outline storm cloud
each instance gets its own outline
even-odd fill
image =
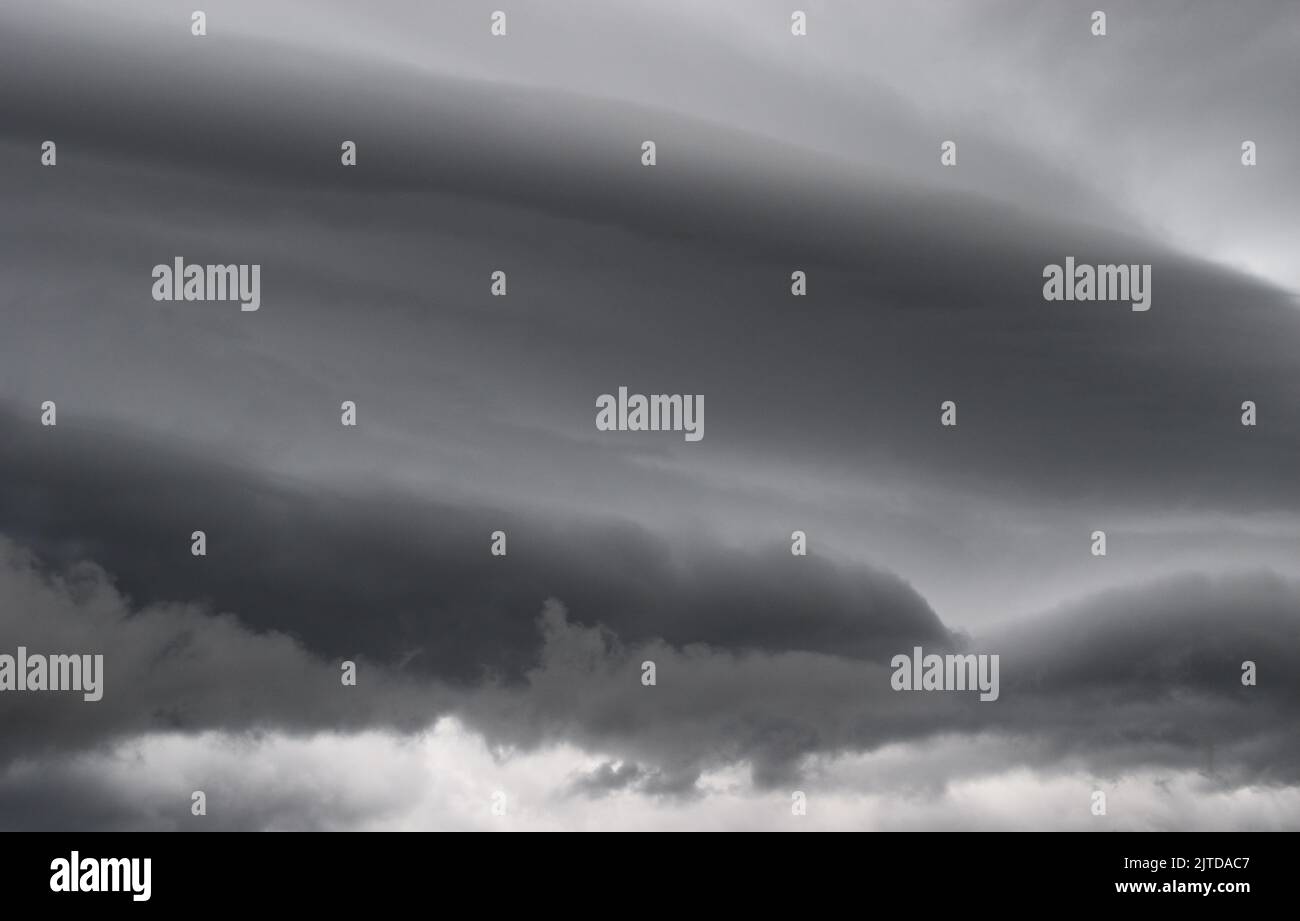
[[[809,35],[795,39],[780,3],[575,3],[513,11],[507,39],[489,35],[490,4],[390,3],[381,17],[342,3],[211,1],[202,39],[172,3],[138,0],[113,7],[62,1],[0,11],[0,312],[0,648],[104,653],[105,700],[0,694],[0,827],[188,828],[188,793],[206,782],[226,805],[206,828],[480,827],[488,779],[511,787],[522,827],[776,827],[796,784],[870,828],[1071,826],[1094,784],[1128,791],[1128,827],[1255,827],[1299,822],[1300,545],[1297,215],[1296,9],[1288,3],[1110,3],[1107,37],[1089,35],[1090,4],[811,4]],[[595,398],[623,387],[704,395],[706,438],[596,430]],[[915,648],[1000,655],[1000,697],[893,691],[890,659]],[[150,269],[173,260],[262,265],[262,307],[152,300]],[[1152,306],[1043,300],[1043,267],[1065,261],[1151,265]],[[940,166],[940,142],[958,142],[959,166]],[[357,687],[339,684],[341,661],[359,663]],[[40,164],[44,140],[58,141],[58,166]],[[357,166],[340,165],[342,141],[357,142]],[[1259,144],[1258,166],[1240,165],[1246,139]],[[339,425],[343,400],[357,404],[358,425]],[[657,142],[656,167],[640,165],[644,140]],[[192,531],[207,533],[207,556],[191,555]],[[489,291],[496,270],[509,274],[507,297]],[[507,556],[488,552],[496,530],[508,534]],[[792,532],[806,532],[808,556],[791,554]]]

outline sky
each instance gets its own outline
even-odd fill
[[[1300,827],[1300,556],[1297,157],[1300,12],[1290,3],[1107,3],[1107,35],[1090,34],[1091,3],[807,3],[807,36],[791,35],[789,3],[274,3],[208,0],[206,36],[190,34],[191,4],[141,0],[116,5],[61,2],[0,9],[0,319],[0,648],[103,653],[105,699],[0,692],[0,829],[1247,829]],[[914,649],[1000,655],[1000,698],[893,690],[890,661]],[[261,264],[261,307],[153,300],[151,268],[180,256],[191,262]],[[597,430],[595,398],[618,390],[705,396],[705,437]],[[1043,300],[1042,269],[1065,260],[1152,265],[1152,306]],[[490,35],[490,13],[504,7],[508,34]],[[958,143],[957,166],[939,164],[942,141]],[[807,296],[791,296],[791,271],[807,272]],[[356,402],[358,425],[340,425],[341,401]],[[807,532],[808,555],[791,555],[791,531]],[[341,166],[341,141],[357,143],[357,166]],[[1242,141],[1257,142],[1258,165],[1241,165]],[[192,791],[207,792],[208,815],[191,815]],[[490,294],[493,271],[508,273],[508,295]],[[508,533],[507,555],[488,552],[493,531]],[[339,682],[343,660],[357,662],[356,687]],[[57,141],[57,166],[40,164],[44,140]],[[208,555],[191,555],[193,530],[206,531]],[[957,403],[957,426],[939,424],[945,400]],[[58,404],[57,426],[40,424],[45,400]],[[1241,425],[1243,400],[1257,404],[1257,425]]]

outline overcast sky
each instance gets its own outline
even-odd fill
[[[385,3],[208,1],[208,36],[190,35],[190,5],[142,0],[117,5],[60,2],[0,9],[0,305],[0,647],[105,653],[105,700],[0,695],[0,828],[789,827],[791,790],[807,791],[811,827],[1090,827],[1089,793],[1111,791],[1110,828],[1296,827],[1300,544],[1297,218],[1300,10],[1287,3],[1108,3],[1108,36],[1090,35],[1090,3],[808,3],[808,36],[790,35],[790,3]],[[889,660],[915,646],[1001,655],[1001,699],[892,692]],[[705,395],[705,437],[596,431],[594,398],[619,388]],[[151,300],[151,267],[175,259],[262,265],[262,308]],[[1042,267],[1065,260],[1152,265],[1152,307],[1042,300]],[[213,804],[203,821],[188,815],[190,790],[207,788]],[[361,662],[358,687],[339,686],[341,660]],[[505,823],[487,812],[495,790],[511,794]],[[357,401],[358,427],[339,425],[340,401]],[[940,167],[939,143],[958,142],[958,166]],[[493,530],[509,532],[507,557],[487,553]],[[190,556],[189,533],[207,531],[208,556]],[[508,11],[508,36],[488,34],[495,8]],[[790,555],[792,530],[808,532],[809,556]],[[41,401],[58,402],[58,426],[40,426]],[[790,296],[792,270],[808,272],[808,296]],[[488,294],[493,270],[508,272],[508,296]],[[942,401],[958,403],[958,426],[939,426]],[[357,167],[339,165],[341,141],[357,142]],[[40,166],[43,140],[58,142],[58,166]],[[1245,659],[1259,664],[1259,686],[1240,686]],[[1258,166],[1241,166],[1241,141],[1258,143]],[[658,686],[640,684],[644,659],[658,663]],[[1239,424],[1244,400],[1258,404],[1258,426]],[[1107,531],[1107,557],[1089,553],[1095,529]],[[658,165],[640,166],[645,139],[657,141]]]

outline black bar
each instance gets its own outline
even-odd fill
[[[66,911],[115,907],[130,910],[289,908],[296,912],[400,907],[417,896],[430,913],[445,914],[463,897],[484,907],[508,904],[512,898],[531,900],[530,911],[558,896],[570,909],[584,903],[601,913],[678,910],[690,891],[726,904],[745,895],[770,908],[845,895],[859,907],[908,902],[920,907],[1036,907],[1133,903],[1147,909],[1201,907],[1230,911],[1252,899],[1274,904],[1290,893],[1293,838],[1289,833],[925,833],[695,836],[683,834],[625,834],[612,838],[572,835],[558,841],[523,835],[400,833],[261,833],[161,834],[138,833],[29,833],[1,835],[5,905],[36,904]],[[54,892],[55,861],[70,860],[74,850],[80,863],[89,858],[149,858],[149,898],[137,901],[127,880],[118,892]],[[1135,883],[1154,892],[1132,891]]]

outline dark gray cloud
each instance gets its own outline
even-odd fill
[[[569,788],[576,794],[587,796],[600,796],[635,786],[644,781],[647,776],[645,770],[638,765],[626,762],[604,762],[594,769],[575,778]]]
[[[317,791],[305,786],[278,785],[270,790],[239,782],[237,774],[193,772],[173,779],[150,777],[153,786],[136,787],[106,781],[93,763],[72,764],[50,760],[0,775],[0,831],[29,830],[76,832],[122,831],[236,831],[289,829],[299,831],[324,831],[375,818],[374,813],[347,802],[321,803]],[[191,815],[192,789],[183,788],[186,780],[203,787],[213,806],[201,819]]]
[[[513,679],[535,660],[538,641],[533,622],[542,599],[562,596],[579,622],[603,622],[630,641],[657,636],[677,645],[702,642],[737,648],[822,650],[864,657],[911,641],[950,646],[954,640],[919,595],[894,574],[791,555],[788,542],[772,541],[760,550],[730,550],[693,535],[666,539],[617,521],[579,518],[559,521],[504,508],[442,503],[374,490],[352,495],[256,475],[149,439],[79,428],[71,420],[51,429],[7,415],[9,436],[0,450],[0,512],[10,534],[37,548],[47,560],[69,563],[88,557],[111,571],[124,591],[139,602],[201,599],[258,630],[275,630],[295,637],[313,652],[335,658],[359,653],[386,662],[405,661],[411,671],[468,681],[489,672]],[[490,556],[490,535],[499,528],[507,531],[507,557]],[[196,529],[207,533],[208,556],[192,557],[190,535]]]
[[[1300,711],[1300,597],[1296,583],[1262,572],[1223,577],[1189,576],[1161,581],[1141,590],[1106,592],[1056,610],[1042,620],[982,638],[981,646],[1002,651],[1007,704],[990,715],[994,725],[1052,724],[1032,733],[1056,756],[1106,751],[1103,763],[1116,773],[1143,761],[1190,766],[1198,757],[1203,767],[1213,748],[1216,768],[1237,784],[1255,783],[1296,784],[1300,757]],[[1256,663],[1258,686],[1242,685],[1242,666],[1247,660]]]
[[[1289,4],[1114,3],[1106,40],[1087,36],[1088,4],[814,6],[808,44],[785,42],[789,10],[777,4],[721,3],[705,23],[690,5],[575,4],[517,13],[508,46],[486,36],[486,7],[464,3],[433,23],[424,3],[395,3],[391,19],[359,15],[350,3],[211,2],[212,35],[194,41],[170,4],[143,0],[109,11],[59,3],[0,10],[0,171],[4,328],[0,351],[0,531],[36,556],[6,555],[0,640],[98,646],[110,655],[110,702],[0,699],[0,825],[175,827],[174,800],[109,784],[102,764],[46,771],[56,752],[116,758],[115,746],[218,731],[264,747],[333,730],[410,738],[452,713],[504,752],[573,744],[597,760],[555,776],[560,799],[689,801],[710,769],[746,764],[760,788],[827,774],[826,760],[968,739],[987,770],[1198,771],[1229,788],[1296,786],[1296,555],[1300,542],[1300,386],[1293,372],[1300,322],[1292,282],[1296,228],[1295,10]],[[888,657],[916,645],[1002,654],[999,702],[888,691]],[[705,441],[594,432],[594,397],[619,387],[706,395]],[[174,258],[264,265],[260,312],[149,300],[150,267]],[[1041,268],[1064,260],[1153,264],[1153,308],[1042,302]],[[358,825],[394,804],[328,807],[289,781],[264,797],[231,779],[221,828]],[[939,788],[964,768],[948,750],[912,780]],[[366,681],[341,695],[336,663],[359,657]],[[792,558],[786,541],[793,528],[809,530],[811,556]],[[937,141],[960,141],[959,168],[938,167]],[[1238,143],[1260,141],[1260,167],[1239,167]],[[1110,557],[1089,557],[1086,536],[1107,528]],[[340,400],[357,400],[361,426],[338,426]],[[359,142],[359,167],[337,165],[341,139]],[[509,531],[509,558],[488,555],[488,533]],[[39,166],[38,143],[58,139],[59,167]],[[488,274],[508,270],[510,296],[489,297]],[[938,426],[939,402],[958,401],[959,427]],[[1240,660],[1259,663],[1260,687],[1240,687]],[[36,407],[57,399],[60,425],[41,428]],[[190,557],[188,535],[208,531],[209,557]],[[654,171],[637,164],[645,138],[660,144]],[[794,268],[810,273],[806,299],[788,293]],[[660,685],[639,685],[642,659],[658,662]],[[1243,399],[1258,403],[1259,426],[1238,424]]]
[[[1082,764],[1102,776],[1119,776],[1143,768],[1196,771],[1211,762],[1225,784],[1295,785],[1300,761],[1297,669],[1300,665],[1300,587],[1264,572],[1221,579],[1191,576],[1098,596],[997,635],[975,638],[970,649],[1000,655],[1001,694],[997,701],[982,702],[973,694],[897,692],[890,687],[892,653],[867,662],[811,652],[747,653],[698,646],[675,649],[662,643],[622,644],[613,634],[569,624],[558,604],[547,609],[543,622],[548,640],[541,664],[528,675],[528,691],[514,710],[499,706],[488,693],[476,701],[478,721],[493,735],[491,711],[511,714],[500,739],[565,738],[599,751],[614,751],[638,765],[657,764],[679,771],[737,761],[749,762],[759,783],[796,782],[803,758],[816,754],[859,752],[951,734],[1005,736],[1008,760],[1027,766]],[[655,660],[659,683],[651,689],[638,684],[640,662]],[[598,785],[636,779],[627,767],[619,774],[598,771],[589,781]],[[1241,685],[1242,662],[1254,661],[1261,679],[1254,688]]]
[[[299,463],[326,444],[311,430],[297,444],[271,420],[306,412],[308,399],[361,390],[380,411],[386,435],[425,443],[446,434],[475,455],[527,449],[529,463],[483,467],[478,489],[538,489],[552,473],[610,485],[623,475],[590,443],[593,396],[620,384],[705,392],[712,420],[703,451],[665,446],[682,463],[705,454],[748,465],[754,458],[996,492],[1010,501],[1093,495],[1111,507],[1295,508],[1297,494],[1279,458],[1294,450],[1300,422],[1289,344],[1300,332],[1294,301],[1263,284],[1198,262],[1128,228],[1074,226],[1058,207],[1031,212],[989,199],[978,182],[962,186],[897,182],[842,160],[679,115],[560,93],[421,74],[282,48],[248,71],[172,42],[124,67],[121,35],[77,50],[75,72],[48,50],[15,41],[3,86],[40,80],[41,95],[11,91],[6,175],[31,236],[13,255],[16,292],[44,285],[57,264],[21,270],[33,258],[96,268],[103,319],[86,319],[82,294],[23,308],[32,327],[20,385],[60,389],[104,412],[173,416],[192,438],[203,432],[179,407],[204,404],[238,426],[244,450],[284,452]],[[190,258],[264,261],[267,307],[253,319],[192,311],[164,322],[145,293],[149,267],[183,246]],[[1069,255],[1086,262],[1153,262],[1155,309],[1139,316],[1115,304],[1043,304],[1040,268]],[[93,376],[72,370],[68,339],[89,322],[141,359],[130,376],[90,360]],[[516,278],[509,310],[488,305],[486,276],[505,265]],[[46,135],[64,138],[64,172],[42,170],[32,151]],[[363,166],[349,172],[336,164],[342,136],[362,138]],[[58,203],[111,216],[117,228],[61,220]],[[653,172],[638,166],[637,145],[648,132],[660,142],[662,165]],[[958,401],[963,425],[952,433],[934,423],[940,400]],[[1244,398],[1262,406],[1261,428],[1246,434],[1236,422]],[[792,266],[810,271],[809,298],[796,302],[787,291]],[[90,160],[134,164],[108,173]]]
[[[77,693],[8,690],[0,695],[0,758],[6,762],[91,750],[127,737],[154,732],[198,732],[215,728],[254,733],[265,730],[296,733],[326,730],[358,731],[374,725],[407,732],[425,727],[449,701],[429,684],[418,685],[357,655],[361,677],[356,687],[342,686],[340,662],[316,658],[284,633],[246,628],[232,615],[215,613],[201,605],[177,602],[140,606],[122,596],[105,571],[88,561],[51,571],[7,539],[0,542],[0,633],[6,655],[13,656],[20,645],[34,655],[75,654],[104,656],[100,701],[87,702]]]
[[[531,623],[540,644],[534,664],[519,681],[451,685],[364,658],[357,688],[339,686],[337,663],[313,655],[282,634],[256,631],[202,606],[175,604],[136,607],[92,564],[52,573],[12,544],[6,544],[0,575],[1,636],[35,650],[102,652],[106,658],[105,699],[93,704],[65,696],[6,693],[0,702],[4,733],[3,825],[22,828],[31,822],[30,805],[56,797],[69,772],[47,775],[38,765],[153,735],[223,732],[259,751],[266,740],[324,732],[422,734],[440,717],[457,716],[500,752],[537,750],[562,743],[610,757],[565,782],[565,794],[589,798],[625,791],[653,797],[701,796],[698,780],[704,771],[746,764],[759,787],[806,782],[821,771],[809,758],[832,758],[959,737],[1006,740],[965,767],[949,761],[878,782],[910,789],[927,782],[941,785],[968,770],[1087,770],[1096,777],[1120,778],[1142,771],[1202,771],[1223,789],[1296,785],[1300,586],[1263,572],[1222,579],[1188,577],[1103,595],[969,643],[970,650],[1000,654],[1000,699],[981,703],[973,695],[892,691],[889,659],[911,643],[861,658],[833,652],[744,650],[698,643],[676,646],[655,638],[628,642],[599,621],[589,627],[571,621],[562,603],[550,600]],[[281,778],[273,800],[288,828],[323,820],[310,793]],[[145,827],[176,805],[156,802],[127,819],[113,812],[112,799],[145,794],[104,789],[102,805],[89,813],[114,826]],[[278,828],[279,820],[251,822],[237,806],[219,822]],[[1258,686],[1241,686],[1241,662],[1248,659],[1258,666]],[[657,684],[648,688],[639,681],[643,660],[657,663]],[[166,783],[205,782],[193,769]],[[330,822],[361,821],[331,813]]]

